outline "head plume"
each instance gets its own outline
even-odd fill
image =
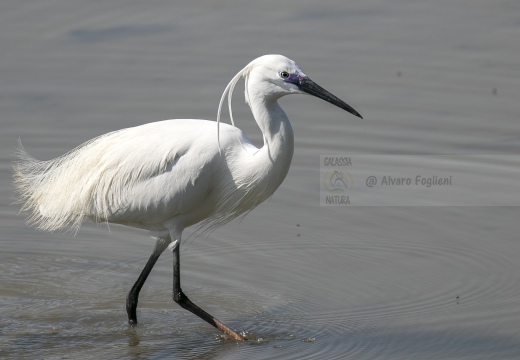
[[[241,77],[245,77],[245,95],[246,103],[250,104],[248,95],[247,86],[249,74],[254,66],[254,61],[250,63],[236,74],[231,80],[225,88],[219,103],[217,118],[217,138],[219,150],[220,152],[220,140],[219,138],[220,122],[222,106],[227,95],[228,101],[228,106],[231,123],[234,127],[235,126],[232,113],[232,108],[231,103],[232,99],[232,95],[236,84]]]

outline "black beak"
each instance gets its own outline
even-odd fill
[[[307,77],[299,79],[296,84],[301,90],[311,95],[315,96],[328,102],[362,119],[363,117],[354,109],[349,105],[317,84]]]

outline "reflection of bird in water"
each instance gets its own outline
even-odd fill
[[[345,180],[344,179],[344,174],[338,170],[334,170],[334,171],[331,176],[330,175],[329,181],[331,185],[331,190],[334,192],[341,192],[347,189],[347,184]]]

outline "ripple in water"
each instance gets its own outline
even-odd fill
[[[289,239],[276,243],[258,243],[236,246],[233,242],[195,243],[184,254],[184,288],[192,299],[236,329],[244,332],[250,341],[242,343],[227,339],[192,314],[177,307],[171,299],[171,272],[169,260],[164,260],[153,273],[143,291],[138,315],[142,324],[136,329],[128,329],[124,307],[126,293],[146,260],[140,256],[113,262],[95,258],[46,254],[14,254],[0,266],[4,276],[2,345],[11,356],[55,356],[60,353],[85,358],[97,358],[101,348],[104,355],[116,357],[145,354],[149,359],[180,354],[188,358],[314,359],[319,358],[335,359],[406,358],[406,354],[423,354],[424,358],[467,352],[457,358],[480,358],[487,354],[520,353],[520,346],[506,336],[483,336],[471,329],[493,321],[515,321],[514,314],[520,306],[515,271],[519,267],[508,255],[490,248],[468,247],[463,243],[366,240],[357,242],[340,239],[324,242],[307,241],[304,229],[296,244]],[[262,266],[269,266],[268,271],[262,271]]]

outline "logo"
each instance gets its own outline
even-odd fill
[[[324,172],[322,180],[322,183],[325,190],[332,194],[339,195],[345,193],[352,188],[353,184],[353,178],[350,173],[343,169],[336,168]]]

